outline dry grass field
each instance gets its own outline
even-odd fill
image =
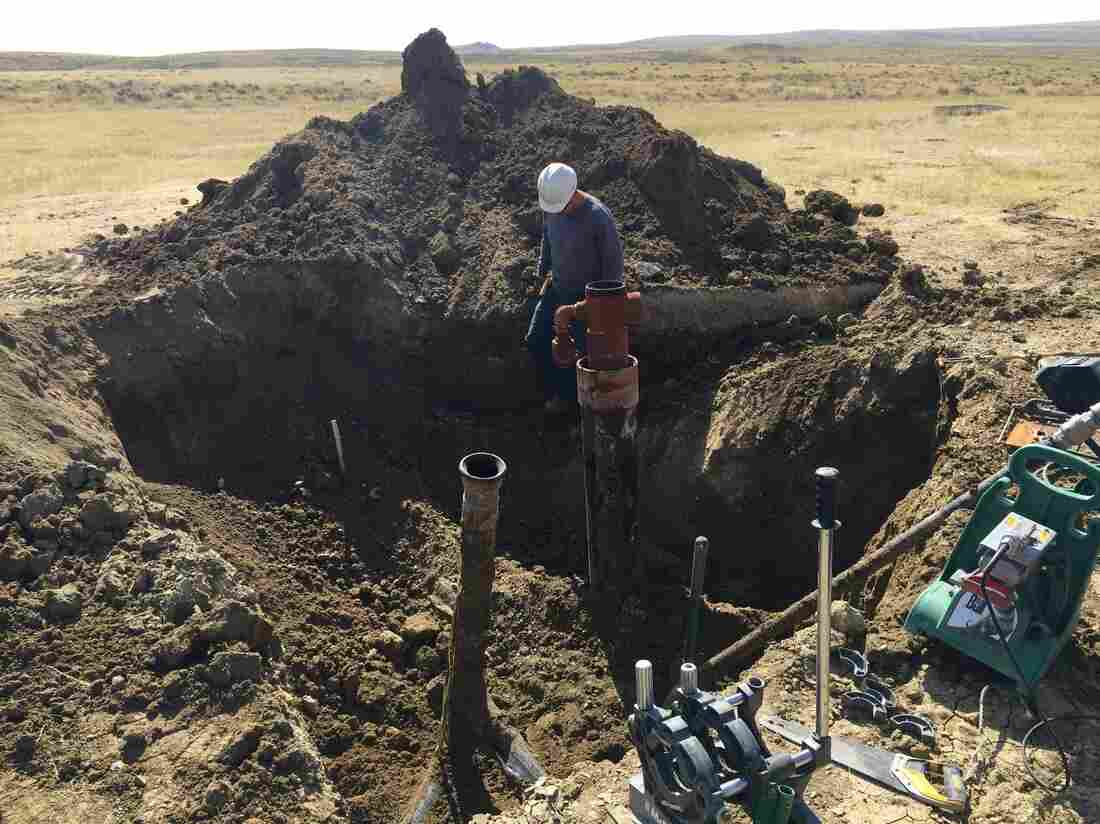
[[[799,190],[826,186],[858,199],[883,201],[892,212],[909,215],[989,213],[1035,201],[1073,217],[1086,217],[1100,212],[1100,140],[1100,51],[987,48],[917,49],[737,48],[681,52],[508,55],[508,62],[467,59],[468,71],[490,75],[519,62],[536,63],[558,78],[568,91],[604,104],[642,105],[667,125],[684,130],[717,151],[750,160],[786,186],[793,201]],[[109,231],[114,219],[141,223],[169,216],[181,197],[194,196],[193,184],[210,176],[233,178],[277,139],[319,114],[345,118],[398,91],[400,66],[393,60],[357,65],[0,72],[0,233],[0,260],[71,245],[86,231]],[[936,106],[977,102],[1005,105],[1006,110],[979,116],[943,116]]]

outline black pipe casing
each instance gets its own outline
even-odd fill
[[[836,491],[840,471],[831,467],[822,467],[816,470],[815,475],[816,527],[823,529],[832,529],[835,525]]]

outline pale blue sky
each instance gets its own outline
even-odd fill
[[[63,51],[142,55],[204,50],[312,47],[400,50],[415,34],[434,26],[442,29],[452,44],[481,40],[511,47],[617,42],[648,37],[681,34],[759,34],[818,28],[879,29],[1014,25],[1100,19],[1098,0],[1051,0],[1038,4],[983,0],[927,0],[917,3],[877,0],[756,2],[731,0],[683,2],[618,2],[614,0],[488,0],[457,2],[362,0],[347,3],[328,0],[245,2],[238,0],[185,0],[181,2],[122,0],[100,3],[83,0],[6,0],[0,27],[0,51]]]

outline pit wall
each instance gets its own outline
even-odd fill
[[[13,483],[33,473],[57,471],[73,459],[87,460],[103,466],[126,466],[124,450],[111,423],[109,412],[96,392],[92,379],[102,360],[94,341],[73,325],[56,322],[48,318],[0,320],[0,371],[6,377],[0,395],[0,463]]]
[[[866,352],[826,343],[781,356],[759,355],[729,370],[713,384],[686,397],[680,414],[659,424],[649,420],[639,438],[646,472],[641,510],[645,513],[644,533],[655,543],[676,548],[686,570],[693,536],[708,535],[713,547],[708,576],[721,583],[709,590],[716,599],[769,609],[778,608],[814,588],[816,556],[813,471],[820,466],[835,466],[842,472],[837,514],[844,526],[837,536],[837,571],[859,559],[867,542],[903,496],[929,476],[935,451],[939,416],[939,375],[934,352],[900,345]]]
[[[521,338],[528,308],[519,300],[474,317],[459,304],[443,309],[406,300],[400,279],[375,269],[295,266],[274,270],[232,269],[179,289],[150,293],[100,320],[91,333],[109,361],[99,371],[101,388],[135,471],[147,478],[213,487],[222,479],[232,488],[262,495],[286,489],[312,459],[332,453],[326,422],[335,417],[343,421],[348,452],[384,453],[421,471],[431,497],[452,512],[459,501],[453,463],[463,452],[489,448],[509,460],[509,512],[500,529],[505,552],[534,560],[556,552],[562,565],[577,567],[583,547],[583,473],[567,421],[558,431],[524,411],[540,402]],[[811,581],[798,564],[775,563],[777,548],[808,546],[812,469],[823,462],[840,466],[854,491],[840,561],[850,562],[904,493],[927,477],[936,427],[938,377],[930,352],[893,351],[866,356],[821,341],[787,355],[760,357],[671,392],[655,380],[643,387],[644,412],[639,443],[643,464],[643,533],[645,544],[686,553],[694,534],[705,533],[732,550],[716,554],[725,594],[741,603],[772,606],[789,600],[792,582]],[[874,283],[825,290],[657,289],[644,295],[650,309],[637,349],[652,376],[676,372],[678,358],[799,312],[808,319],[857,309],[882,287]],[[777,596],[736,582],[774,579]]]

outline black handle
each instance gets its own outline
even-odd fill
[[[815,474],[816,496],[816,514],[818,527],[824,529],[833,529],[835,522],[836,488],[839,476],[839,471],[831,467],[820,467]]]
[[[693,598],[699,598],[702,594],[709,545],[709,541],[706,537],[700,536],[695,539],[691,580],[691,594]]]

